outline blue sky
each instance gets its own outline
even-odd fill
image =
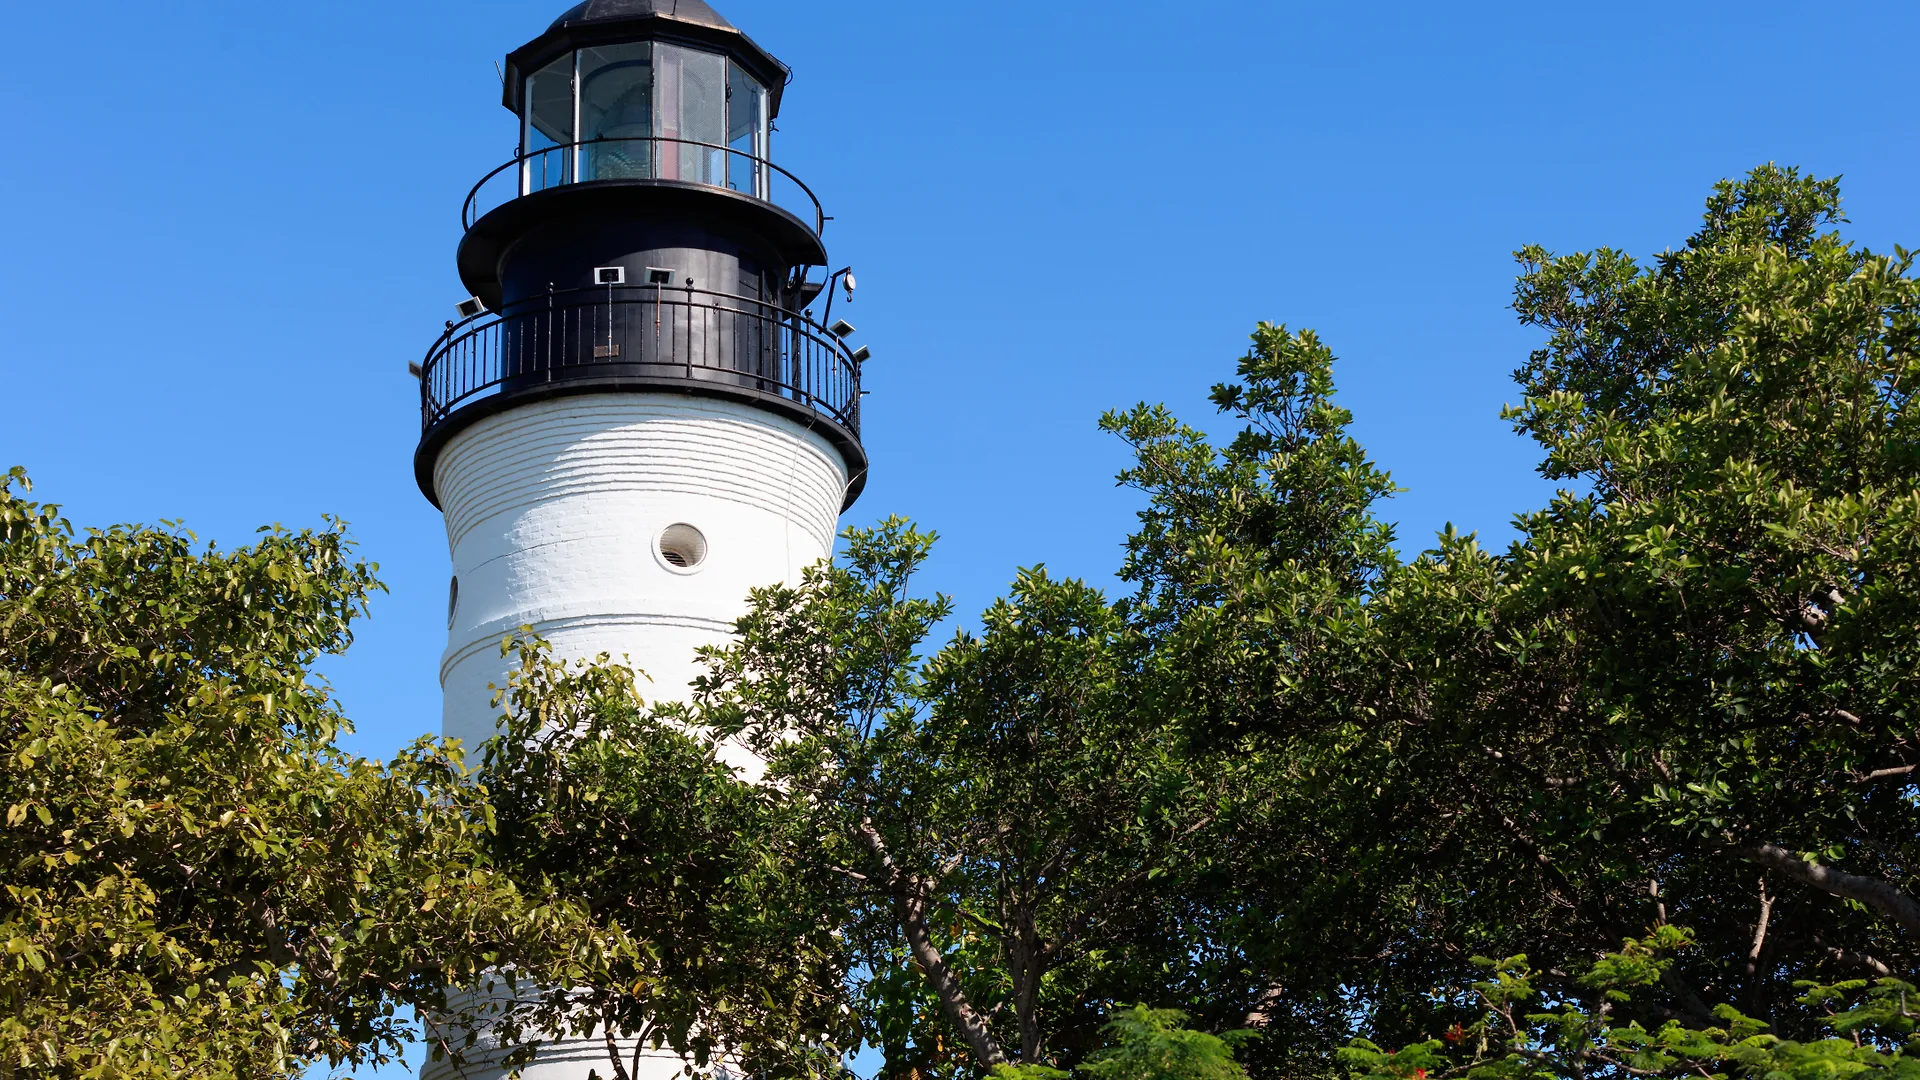
[[[1533,339],[1509,310],[1513,249],[1533,241],[1564,252],[1609,244],[1644,256],[1684,240],[1713,181],[1770,160],[1843,177],[1852,234],[1873,247],[1920,243],[1913,56],[1920,8],[1906,3],[1321,4],[926,4],[715,0],[722,13],[794,68],[773,152],[826,202],[833,259],[858,268],[859,299],[844,311],[873,349],[865,423],[873,477],[846,525],[903,513],[944,535],[930,582],[977,612],[1027,563],[1109,582],[1137,500],[1110,482],[1125,454],[1094,426],[1103,409],[1156,400],[1207,426],[1206,387],[1227,375],[1257,319],[1317,328],[1342,360],[1337,372],[1360,439],[1407,490],[1388,507],[1410,552],[1448,521],[1501,542],[1511,516],[1546,497],[1531,448],[1497,418]],[[0,7],[11,150],[0,176],[0,368],[5,385],[0,466],[19,463],[79,524],[176,519],[220,543],[243,542],[258,524],[345,517],[389,585],[351,653],[326,667],[360,729],[353,748],[382,754],[435,725],[448,558],[438,516],[413,485],[417,385],[406,375],[463,294],[452,267],[460,201],[473,181],[510,155],[516,129],[500,102],[494,62],[557,16],[564,2],[105,3]]]

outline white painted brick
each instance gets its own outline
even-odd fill
[[[823,437],[779,416],[739,403],[669,395],[605,394],[563,398],[516,408],[481,421],[452,438],[435,463],[435,483],[445,514],[459,599],[442,665],[443,733],[475,744],[493,732],[492,685],[503,685],[507,664],[497,649],[502,636],[530,623],[564,657],[589,657],[603,650],[648,672],[651,697],[683,700],[694,671],[693,648],[725,639],[752,586],[797,580],[801,569],[829,554],[848,477],[843,459]],[[676,522],[692,524],[706,536],[710,552],[695,573],[675,573],[656,556],[659,531]]]
[[[673,395],[625,393],[575,396],[527,405],[479,421],[450,440],[434,463],[434,485],[444,511],[459,594],[442,663],[443,733],[474,748],[494,733],[493,686],[504,685],[510,660],[499,655],[501,637],[528,623],[566,659],[606,653],[646,672],[643,692],[658,700],[684,700],[696,671],[694,648],[726,641],[752,587],[797,579],[805,567],[830,554],[848,478],[844,461],[825,438],[792,421],[744,404]],[[590,1068],[610,1076],[602,1041],[591,1038],[555,1040],[522,1075],[528,1080],[583,1080]],[[659,532],[679,521],[696,526],[708,541],[707,559],[691,573],[675,572],[656,554]],[[670,1053],[645,1053],[636,1080],[669,1080],[684,1064]],[[485,1067],[484,1055],[462,1075],[479,1080],[498,1078],[503,1070]],[[452,1080],[455,1071],[443,1063],[427,1063],[422,1080]],[[728,760],[755,774],[759,763],[738,749]]]

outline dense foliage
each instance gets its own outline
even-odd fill
[[[841,1048],[854,1038],[842,990],[847,974],[821,892],[822,870],[787,856],[792,829],[781,794],[737,770],[752,761],[705,729],[688,724],[675,708],[649,710],[638,693],[638,673],[603,656],[593,663],[561,664],[536,637],[511,642],[522,660],[503,692],[502,734],[486,746],[480,775],[498,815],[499,829],[490,837],[501,871],[545,894],[565,896],[589,913],[608,945],[591,967],[577,965],[540,986],[497,997],[486,1026],[505,1031],[566,1031],[603,1040],[609,1055],[604,1075],[623,1080],[641,1074],[640,1054],[668,1048],[705,1071],[725,1060],[734,1070],[762,1076],[835,1075]]]
[[[498,1034],[563,1027],[608,1038],[609,1074],[627,1077],[636,1044],[771,1077],[828,1075],[860,1043],[881,1051],[888,1078],[1320,1078],[1920,1077],[1913,1044],[1920,937],[1920,753],[1910,706],[1920,675],[1920,434],[1905,412],[1920,375],[1920,290],[1908,254],[1875,255],[1841,235],[1838,184],[1769,166],[1715,188],[1699,232],[1655,259],[1523,249],[1514,310],[1543,340],[1516,374],[1525,396],[1507,415],[1565,487],[1497,552],[1450,528],[1409,559],[1380,512],[1395,486],[1349,433],[1329,347],[1311,332],[1264,324],[1215,402],[1237,430],[1218,440],[1147,404],[1104,418],[1136,455],[1121,477],[1144,501],[1115,598],[1032,567],[968,630],[931,644],[952,605],[919,585],[934,539],[898,519],[849,533],[842,557],[760,591],[685,705],[648,705],[633,671],[607,661],[560,665],[530,637],[478,778],[429,743],[378,767],[330,749],[340,719],[305,667],[342,643],[371,579],[341,558],[338,534],[269,534],[251,550],[196,553],[178,533],[123,529],[72,542],[52,515],[7,493],[0,635],[9,940],[0,1039],[9,1060],[85,1072],[117,1053],[151,1071],[248,1074],[372,1052],[394,1033],[395,1008],[488,973],[521,977],[489,1022]]]
[[[75,536],[53,507],[25,500],[26,478],[16,470],[0,487],[0,860],[5,882],[0,902],[0,1075],[59,1077],[297,1077],[310,1061],[375,1061],[402,1047],[412,1024],[403,1006],[435,1006],[443,986],[517,954],[563,970],[568,950],[594,951],[579,922],[522,899],[510,881],[487,869],[487,803],[446,749],[423,741],[384,766],[341,753],[332,743],[346,723],[309,669],[316,657],[342,648],[375,583],[370,568],[350,560],[340,531],[266,532],[249,548],[204,550],[180,530],[121,527]]]
[[[1131,632],[1095,590],[1030,570],[984,616],[979,634],[961,633],[929,658],[918,651],[931,626],[948,612],[945,599],[909,596],[910,583],[932,540],[893,520],[872,531],[853,531],[844,563],[810,570],[800,585],[758,590],[736,646],[713,652],[697,698],[701,722],[739,736],[768,762],[768,778],[802,826],[788,855],[840,878],[835,919],[857,977],[856,1010],[893,1068],[937,1076],[964,1067],[1043,1062],[1097,1045],[1107,1002],[1186,979],[1204,962],[1208,943],[1180,925],[1159,883],[1197,837],[1217,827],[1233,774],[1192,768],[1164,718],[1127,700]]]
[[[1622,950],[1605,954],[1579,977],[1576,994],[1545,993],[1541,976],[1523,956],[1477,962],[1487,977],[1470,987],[1482,1014],[1471,1025],[1456,1024],[1439,1037],[1391,1051],[1359,1038],[1338,1054],[1355,1080],[1412,1080],[1467,1075],[1484,1080],[1547,1080],[1558,1077],[1619,1076],[1727,1076],[1831,1078],[1868,1075],[1907,1079],[1920,1075],[1920,1040],[1915,1040],[1914,986],[1896,979],[1850,980],[1832,986],[1803,981],[1798,1003],[1819,1015],[1818,1038],[1784,1039],[1728,1003],[1715,1006],[1713,1020],[1697,1025],[1672,1018],[1651,1027],[1616,1014],[1668,978],[1674,953],[1691,945],[1690,934],[1670,925],[1660,925],[1644,940],[1629,939]]]
[[[1340,994],[1377,1040],[1421,1038],[1484,1018],[1469,966],[1477,955],[1531,957],[1531,982],[1566,1007],[1608,1011],[1612,1022],[1715,1024],[1718,1005],[1734,1005],[1792,1039],[1819,1038],[1829,1020],[1798,980],[1910,974],[1920,941],[1914,715],[1920,443],[1905,409],[1919,375],[1920,292],[1907,254],[1875,256],[1838,235],[1838,185],[1770,167],[1717,188],[1698,233],[1647,267],[1614,250],[1563,256],[1525,249],[1515,310],[1547,339],[1517,374],[1527,396],[1509,417],[1545,449],[1544,474],[1576,485],[1519,522],[1520,538],[1496,554],[1451,531],[1410,563],[1388,558],[1367,503],[1386,487],[1340,432],[1325,353],[1310,335],[1263,327],[1235,385],[1218,388],[1215,401],[1250,422],[1222,453],[1150,408],[1108,421],[1141,449],[1132,479],[1151,499],[1130,549],[1142,616],[1168,628],[1155,654],[1198,737],[1226,739],[1275,761],[1290,814],[1254,822],[1273,867],[1241,875],[1226,898],[1257,901],[1299,926],[1325,920],[1297,903],[1302,858],[1319,849],[1372,900],[1365,921],[1343,900],[1349,952],[1325,956],[1327,982],[1281,980],[1288,993]],[[1575,975],[1647,928],[1686,926],[1693,945],[1667,956],[1653,984],[1618,1002]],[[1297,954],[1302,936],[1281,930],[1275,972]]]
[[[1478,956],[1527,956],[1526,988],[1599,1024],[1706,1032],[1733,1009],[1798,1047],[1825,1037],[1835,989],[1810,993],[1802,980],[1896,979],[1913,970],[1918,920],[1914,720],[1920,461],[1909,417],[1920,297],[1907,255],[1876,256],[1838,234],[1838,185],[1769,166],[1716,189],[1698,233],[1646,266],[1614,250],[1563,256],[1525,249],[1515,310],[1546,339],[1517,374],[1526,396],[1509,418],[1544,449],[1543,473],[1573,486],[1518,522],[1520,537],[1499,553],[1449,529],[1434,548],[1404,561],[1376,506],[1394,487],[1345,431],[1351,417],[1333,402],[1333,354],[1314,334],[1265,325],[1216,403],[1242,425],[1224,445],[1147,405],[1105,419],[1138,455],[1122,478],[1148,500],[1122,569],[1135,591],[1117,602],[1029,570],[971,633],[923,659],[917,650],[946,603],[908,593],[929,541],[898,522],[852,537],[843,562],[757,596],[736,645],[713,654],[697,721],[747,736],[813,821],[792,857],[846,878],[841,919],[864,1018],[895,1074],[944,1075],[999,1065],[1070,1067],[1098,1048],[1098,1018],[1131,1001],[1185,1009],[1200,1027],[1262,1031],[1241,1053],[1256,1074],[1323,1075],[1344,1069],[1333,1052],[1357,1034],[1389,1046],[1487,1026]],[[1636,940],[1667,942],[1654,978],[1619,996],[1592,969]]]

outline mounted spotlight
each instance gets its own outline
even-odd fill
[[[623,285],[626,283],[625,266],[602,266],[593,268],[594,281],[596,285]]]
[[[486,310],[484,302],[476,296],[472,296],[456,304],[456,310],[462,319],[475,317]]]
[[[409,361],[407,366],[409,374],[416,378],[422,377],[423,369],[417,362]]]
[[[861,364],[871,358],[871,350],[867,346],[863,346],[855,350],[851,355],[852,361],[856,364]]]
[[[839,338],[844,339],[856,332],[856,328],[845,320],[837,320],[828,328],[829,332]]]
[[[668,286],[672,284],[675,272],[672,268],[647,267],[647,284],[658,286]]]

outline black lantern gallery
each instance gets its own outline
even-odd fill
[[[828,282],[808,277],[828,262],[821,234],[827,219],[807,185],[770,161],[769,136],[789,70],[699,0],[588,0],[506,58],[503,102],[519,118],[520,153],[477,183],[463,204],[458,270],[473,298],[421,363],[423,436],[415,462],[422,488],[432,499],[431,462],[448,437],[475,420],[531,398],[622,389],[695,393],[746,400],[799,419],[828,436],[862,477],[866,458],[859,444],[860,362],[866,357],[843,340],[853,329],[842,320],[830,331],[812,321],[808,307]]]

